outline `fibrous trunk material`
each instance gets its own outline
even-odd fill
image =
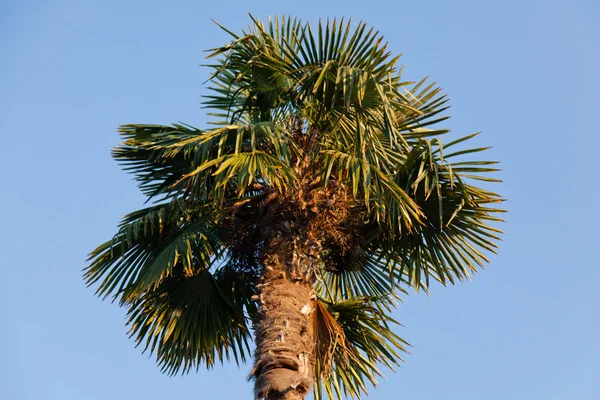
[[[255,398],[268,400],[303,399],[312,387],[314,378],[314,354],[315,344],[311,321],[315,296],[314,286],[316,266],[320,250],[320,244],[304,231],[290,222],[280,222],[268,235],[263,253],[263,273],[256,297],[258,303],[258,310],[254,319],[255,340],[256,344],[255,364],[250,377],[255,377]]]

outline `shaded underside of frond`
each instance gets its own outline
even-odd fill
[[[137,298],[127,305],[131,337],[147,351],[155,353],[157,361],[162,370],[170,374],[186,373],[192,369],[197,369],[203,364],[207,367],[212,367],[217,361],[222,362],[232,356],[236,363],[245,362],[249,352],[250,330],[247,316],[255,311],[254,303],[250,299],[253,293],[253,281],[229,268],[225,268],[214,274],[205,271],[192,276],[178,276],[165,279],[154,289]]]

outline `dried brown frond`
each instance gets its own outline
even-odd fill
[[[345,360],[354,359],[354,354],[348,346],[345,334],[343,328],[320,301],[315,301],[313,304],[314,312],[312,321],[313,325],[313,330],[316,340],[315,354],[319,364],[318,369],[318,374],[322,376],[328,376],[331,371],[334,359],[343,359]]]

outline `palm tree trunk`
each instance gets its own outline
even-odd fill
[[[269,400],[294,400],[303,399],[313,386],[314,356],[315,345],[311,321],[315,294],[314,289],[316,263],[319,256],[320,244],[301,229],[294,229],[293,223],[281,222],[271,231],[265,243],[263,254],[263,273],[258,296],[258,311],[254,320],[255,339],[256,345],[255,364],[250,377],[256,377],[255,386],[255,398]]]

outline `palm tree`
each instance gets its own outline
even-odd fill
[[[124,141],[112,154],[135,178],[152,206],[127,214],[114,237],[93,251],[84,275],[88,284],[97,284],[97,294],[118,300],[128,310],[130,334],[143,349],[154,353],[163,371],[174,375],[233,358],[237,363],[247,360],[252,331],[256,347],[252,372],[256,399],[302,399],[314,387],[315,398],[361,397],[379,373],[379,364],[393,368],[407,344],[392,331],[391,311],[397,299],[410,288],[426,290],[432,280],[444,285],[465,279],[488,261],[483,253],[495,251],[499,230],[489,224],[498,220],[500,196],[471,183],[476,181],[495,182],[485,174],[496,170],[490,161],[470,161],[461,156],[481,152],[486,148],[453,149],[476,135],[469,135],[442,145],[440,137],[448,131],[438,127],[448,102],[435,83],[402,81],[397,63],[379,34],[361,23],[352,31],[350,23],[334,20],[319,24],[314,32],[310,24],[284,17],[263,23],[253,18],[251,26],[239,35],[221,27],[233,37],[228,45],[212,50],[210,92],[204,103],[212,111],[213,125],[204,131],[188,125],[124,125],[120,129]]]

